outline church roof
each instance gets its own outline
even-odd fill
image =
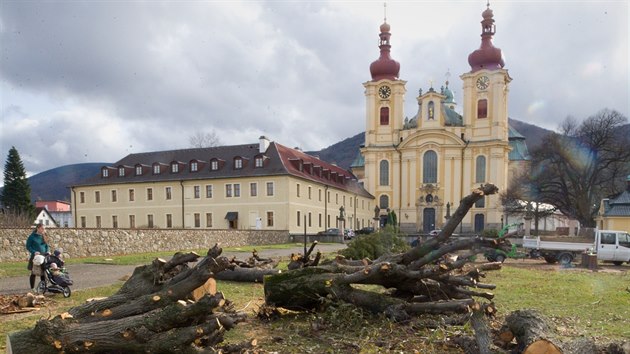
[[[442,107],[445,119],[445,125],[450,126],[463,126],[463,117],[458,113],[454,110],[450,108],[446,105],[442,103]]]
[[[531,156],[529,154],[526,142],[526,138],[510,125],[508,125],[508,135],[509,143],[511,150],[509,154],[509,161],[526,161],[531,160]]]
[[[365,165],[365,160],[363,156],[360,152],[358,152],[356,157],[349,167],[353,168],[360,167],[364,167]]]

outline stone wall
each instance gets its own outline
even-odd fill
[[[71,258],[94,256],[111,256],[125,254],[164,251],[187,251],[199,249],[207,249],[218,243],[223,247],[236,247],[240,246],[287,243],[290,239],[288,231],[240,230],[158,229],[86,229],[64,228],[47,228],[47,235],[49,244],[52,249],[63,248],[64,257]],[[0,228],[0,262],[11,261],[28,261],[28,252],[25,247],[26,239],[33,229],[17,228]]]

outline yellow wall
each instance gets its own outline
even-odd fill
[[[101,227],[108,228],[113,226],[112,217],[117,215],[119,228],[130,228],[130,215],[135,216],[135,227],[149,227],[148,215],[153,215],[154,227],[167,228],[167,214],[172,215],[172,228],[193,228],[226,229],[230,226],[225,217],[228,212],[238,212],[237,230],[256,229],[256,219],[261,218],[262,230],[287,230],[291,233],[304,233],[303,217],[311,212],[311,225],[306,229],[309,234],[325,229],[324,222],[326,213],[330,215],[331,223],[329,227],[335,227],[340,205],[344,205],[346,212],[346,227],[351,228],[350,222],[359,218],[360,225],[371,218],[373,205],[370,198],[360,197],[339,189],[328,188],[332,196],[331,201],[326,202],[323,197],[326,186],[286,175],[245,178],[176,181],[149,183],[136,183],[75,187],[72,201],[78,227],[82,227],[82,217],[85,221],[85,227],[97,227],[97,215],[101,218]],[[273,196],[267,196],[267,183],[272,183],[274,188]],[[267,212],[273,213],[273,225],[269,227],[267,220]],[[212,185],[212,198],[206,197],[206,189],[208,185]],[[226,187],[229,183],[232,188],[232,197],[226,197]],[[257,195],[251,196],[251,183],[256,183]],[[208,213],[212,214],[212,225],[208,226],[205,219]],[[166,198],[166,187],[171,187],[171,200]],[[235,185],[240,185],[240,196],[235,196]],[[112,202],[112,190],[116,191],[118,201]],[[129,190],[134,190],[134,201],[129,201]],[[152,188],[152,200],[148,200],[146,191]],[[100,202],[97,204],[95,194],[100,191]],[[195,185],[199,188],[198,199],[195,195]],[[297,184],[300,184],[300,197],[297,196]],[[296,218],[299,210],[301,217],[299,225]],[[311,199],[308,198],[308,187],[311,187]],[[322,226],[319,225],[319,214],[322,214]],[[199,219],[199,226],[195,226],[196,214]],[[319,200],[319,190],[322,190],[322,201]],[[83,192],[83,203],[80,197]]]

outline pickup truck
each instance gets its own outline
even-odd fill
[[[530,249],[530,256],[533,258],[543,257],[547,263],[552,263],[559,262],[562,264],[569,264],[581,254],[586,252],[591,253],[596,253],[598,261],[611,262],[616,265],[620,265],[624,262],[630,263],[630,234],[625,231],[603,230],[596,230],[594,242],[582,243],[567,242],[547,241],[543,241],[538,237],[529,237],[525,236],[523,239],[523,248]]]

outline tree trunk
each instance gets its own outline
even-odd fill
[[[223,271],[234,267],[226,257],[219,257],[221,250],[216,244],[201,261],[191,268],[186,263],[197,260],[199,256],[193,253],[175,255],[169,262],[157,258],[152,264],[136,268],[132,276],[115,295],[70,309],[68,313],[57,316],[50,320],[42,319],[31,329],[11,334],[9,347],[12,353],[72,353],[88,351],[94,353],[169,353],[173,352],[192,353],[204,348],[212,347],[223,341],[223,334],[245,318],[246,314],[235,312],[221,293],[204,295],[196,302],[189,300],[193,291],[201,287],[212,287],[207,284],[210,278]]]

